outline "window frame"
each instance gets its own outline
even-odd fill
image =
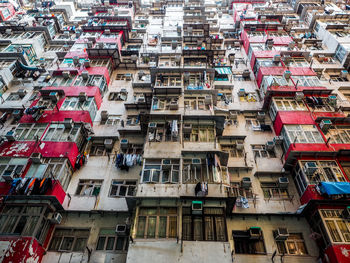
[[[109,193],[109,197],[123,197],[134,196],[136,195],[137,187],[137,180],[127,180],[113,179],[111,183],[111,185]],[[121,187],[125,187],[126,188],[125,193],[125,195],[120,195],[120,191]],[[117,187],[116,194],[112,195],[113,187]],[[128,194],[130,190],[128,190],[134,188],[133,192],[132,196]],[[120,184],[116,184],[116,182],[120,182]],[[136,183],[134,184],[129,184],[131,183]]]
[[[103,180],[99,179],[80,179],[76,189],[75,194],[76,196],[87,197],[98,197],[101,192],[101,189],[103,184]],[[84,191],[88,190],[89,188],[93,188],[92,189],[89,194],[85,194]],[[99,189],[97,195],[94,195],[94,193],[95,189]]]

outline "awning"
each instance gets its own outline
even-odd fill
[[[339,195],[350,194],[350,183],[348,182],[321,182],[319,186],[322,194],[333,195]]]
[[[217,67],[219,68],[215,68],[215,70],[217,73],[222,75],[223,74],[232,74],[232,72],[230,68],[228,67]]]

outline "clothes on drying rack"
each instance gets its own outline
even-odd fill
[[[17,178],[12,180],[10,191],[9,189],[8,195],[42,195],[46,194],[47,191],[52,188],[52,179],[50,178]]]
[[[119,153],[118,155],[117,153],[115,165],[119,169],[128,171],[130,167],[137,165],[141,165],[142,163],[142,156],[139,154],[127,154]]]

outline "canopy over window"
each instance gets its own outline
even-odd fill
[[[348,182],[321,182],[319,186],[322,194],[333,195],[339,195],[350,194],[350,183]]]

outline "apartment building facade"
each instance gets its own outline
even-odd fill
[[[349,11],[344,3],[313,1],[238,1],[172,0],[168,1],[125,1],[23,2],[2,4],[0,11],[0,80],[1,84],[0,123],[0,262],[6,262],[250,262],[350,262],[350,118],[350,83],[346,42]]]

